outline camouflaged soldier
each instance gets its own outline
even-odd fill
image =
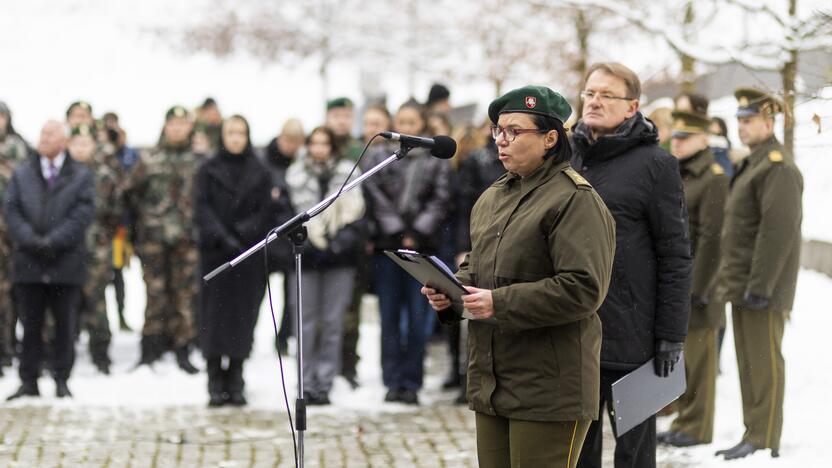
[[[13,333],[16,320],[13,310],[11,295],[12,286],[11,279],[11,241],[8,235],[3,214],[0,212],[0,375],[2,375],[2,366],[11,366],[14,353]],[[0,206],[2,206],[5,192],[15,168],[27,158],[29,151],[28,146],[13,129],[10,110],[4,102],[0,101]]]
[[[786,317],[793,305],[800,257],[803,178],[792,157],[774,136],[775,114],[783,108],[777,98],[756,89],[740,88],[735,93],[739,106],[737,113],[740,140],[753,151],[738,166],[730,188],[721,243],[721,262],[718,280],[718,295],[732,304],[732,322],[739,372],[745,430],[741,443],[716,453],[730,459],[744,457],[760,449],[770,448],[772,457],[778,457],[783,420],[784,382],[785,364],[781,347]]]
[[[89,333],[89,351],[94,365],[102,374],[109,374],[111,362],[109,355],[109,347],[111,340],[111,334],[107,311],[105,290],[112,278],[112,267],[111,244],[122,215],[122,206],[118,192],[118,177],[104,162],[105,155],[97,151],[94,129],[84,124],[72,129],[69,145],[69,152],[73,159],[86,165],[93,173],[95,179],[96,191],[95,213],[93,221],[87,232],[87,248],[89,256],[87,265],[88,277],[82,288],[82,299],[79,308],[80,325]]]
[[[712,121],[704,115],[678,111],[672,114],[674,120],[670,146],[672,154],[678,159],[685,193],[693,260],[693,275],[689,327],[684,347],[687,389],[678,402],[678,415],[671,425],[670,431],[658,434],[658,442],[676,446],[689,446],[712,442],[714,419],[715,388],[718,364],[717,335],[725,320],[724,303],[715,300],[714,293],[716,275],[719,265],[720,233],[723,225],[725,201],[728,193],[728,179],[709,148],[708,129]]]
[[[196,336],[194,310],[197,287],[197,254],[192,217],[192,187],[200,157],[190,150],[192,123],[186,109],[181,106],[176,106],[167,111],[162,137],[157,147],[142,153],[141,158],[125,181],[124,198],[135,224],[135,249],[142,262],[147,295],[144,327],[142,333],[140,365],[154,363],[167,350],[174,350],[180,368],[189,373],[199,372],[189,361],[189,345]]]

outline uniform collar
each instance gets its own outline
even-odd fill
[[[700,175],[709,169],[714,161],[710,158],[707,157],[709,150],[705,149],[686,159],[679,161],[682,172],[686,172],[696,176]]]

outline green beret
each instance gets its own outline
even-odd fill
[[[66,113],[67,117],[68,117],[74,108],[79,107],[87,111],[92,115],[92,109],[91,104],[85,101],[79,100],[81,101],[76,101],[70,104],[70,105],[67,109]]]
[[[189,113],[188,113],[187,109],[179,105],[177,105],[172,107],[166,112],[165,119],[167,121],[174,117],[180,117],[187,118]]]
[[[685,137],[689,135],[708,133],[711,121],[706,115],[683,111],[672,111],[673,123],[672,137]]]
[[[736,116],[740,118],[758,115],[771,116],[782,111],[783,107],[780,101],[774,96],[758,89],[747,87],[736,88],[734,94],[738,102],[738,108]]]
[[[327,111],[331,110],[335,108],[353,108],[354,104],[349,98],[345,97],[339,97],[331,100],[327,102],[326,109]]]
[[[500,114],[505,113],[519,112],[536,114],[555,118],[563,123],[567,121],[572,112],[572,108],[564,97],[547,87],[531,85],[515,89],[494,100],[489,106],[488,115],[491,121],[496,125]]]
[[[70,133],[71,137],[80,136],[87,136],[95,138],[95,133],[93,128],[85,124],[81,124],[73,128],[72,128]]]

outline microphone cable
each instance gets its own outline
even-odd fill
[[[278,350],[278,359],[281,385],[283,393],[283,398],[291,432],[295,466],[296,468],[300,468],[300,461],[298,455],[298,446],[295,425],[291,411],[288,395],[286,388],[285,377],[281,353]],[[280,227],[278,226],[269,231],[264,239],[268,242],[263,245],[265,273],[265,279],[267,287],[267,294],[270,312],[272,320],[275,339],[278,340],[278,328],[273,305],[269,274],[268,241],[269,237]],[[339,189],[336,196],[319,211],[324,211],[336,201],[360,164],[367,150],[374,140],[382,134],[379,133],[372,137],[367,143],[360,154],[348,176]],[[302,379],[302,368],[299,373]],[[297,352],[302,352],[302,350],[297,350]],[[285,304],[286,298],[283,299]]]

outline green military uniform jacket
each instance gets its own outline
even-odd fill
[[[692,329],[724,326],[725,319],[724,304],[716,300],[714,293],[720,258],[720,235],[723,225],[725,200],[728,194],[728,179],[723,169],[716,161],[710,150],[703,150],[689,158],[679,161],[688,212],[689,229],[693,259],[692,286],[692,296],[707,304],[707,307],[692,307],[689,325]]]
[[[187,147],[177,149],[163,145],[141,154],[140,159],[125,181],[124,189],[124,199],[137,227],[137,243],[144,243],[174,245],[183,241],[193,241],[195,234],[192,217],[193,209],[193,185],[200,158]]]
[[[470,408],[481,413],[519,419],[541,421],[588,420],[598,418],[601,326],[597,311],[607,293],[615,248],[615,224],[612,216],[594,189],[566,163],[555,164],[550,158],[534,173],[524,178],[511,174],[504,175],[482,194],[472,210],[471,221],[472,250],[456,275],[464,284],[491,290],[497,325],[476,321],[469,322],[469,361],[467,394]]]
[[[803,179],[791,156],[773,136],[753,151],[740,165],[732,182],[726,208],[725,222],[722,233],[722,254],[718,288],[720,298],[741,305],[744,294],[749,293],[769,299],[769,308],[776,310],[790,310],[793,304],[800,258]]]
[[[123,205],[120,192],[118,176],[104,160],[115,157],[98,152],[87,165],[95,177],[96,190],[95,215],[92,223],[87,231],[87,245],[89,252],[105,249],[108,253],[116,230],[122,221],[123,213]]]

